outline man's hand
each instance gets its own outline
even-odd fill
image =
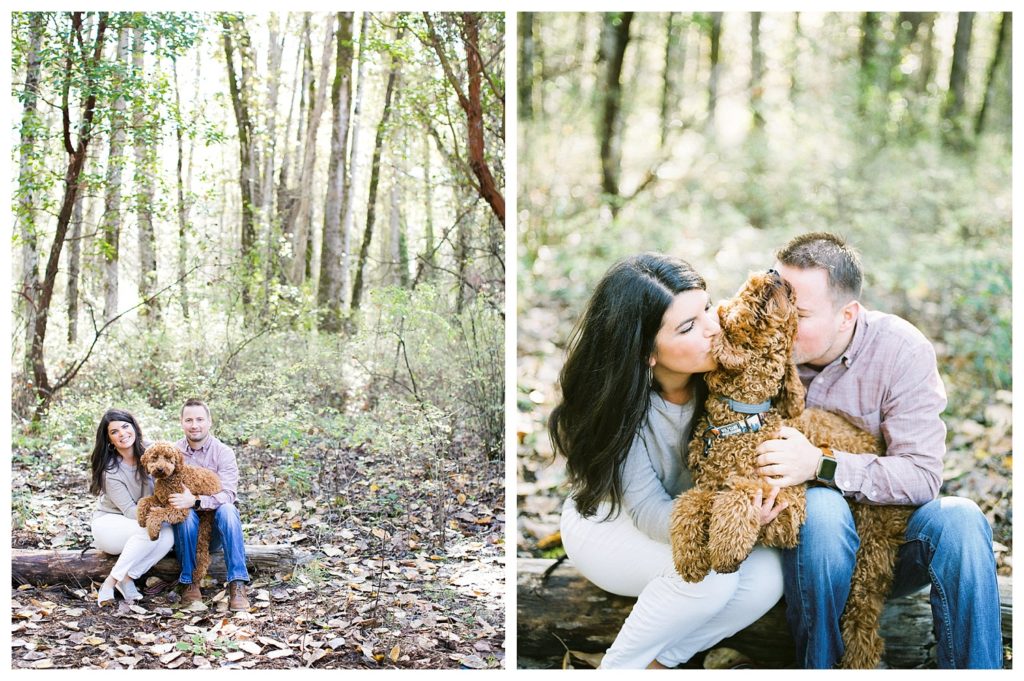
[[[791,427],[783,426],[776,435],[776,439],[767,440],[758,446],[756,462],[759,474],[768,479],[771,485],[779,487],[787,487],[799,484],[815,478],[818,464],[822,455],[820,449],[811,444],[801,432]]]
[[[180,493],[169,495],[169,501],[172,506],[177,509],[181,509],[192,508],[197,498],[192,493],[187,487],[183,485],[183,491]]]

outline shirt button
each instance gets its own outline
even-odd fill
[[[842,482],[842,486],[845,488],[850,488],[851,486],[849,480],[845,480],[843,481]]]

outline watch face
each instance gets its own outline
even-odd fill
[[[837,461],[834,459],[826,457],[822,457],[819,466],[817,477],[822,480],[830,481],[834,479],[835,473],[837,466]]]

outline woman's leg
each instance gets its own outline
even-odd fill
[[[783,594],[782,556],[778,550],[757,545],[749,556],[741,565],[738,572],[739,584],[731,600],[698,631],[692,635],[681,638],[677,644],[670,647],[663,654],[666,659],[688,660],[694,655],[737,633],[759,619],[777,603]]]
[[[147,531],[143,528],[137,528],[141,531],[128,539],[120,558],[111,573],[119,581],[129,578],[133,580],[146,572],[170,551],[173,545],[173,533],[169,524],[163,523],[157,540],[150,540]]]
[[[722,575],[713,572],[700,583],[685,583],[675,571],[670,546],[653,540],[638,530],[624,513],[615,518],[601,522],[580,517],[570,502],[566,503],[562,517],[562,536],[567,553],[581,573],[601,588],[621,595],[638,597],[637,602],[602,661],[601,668],[645,668],[654,660],[670,667],[685,661],[667,650],[682,640],[697,636],[707,622],[717,615],[734,596],[740,580],[739,573]]]
[[[99,550],[112,555],[120,555],[111,572],[100,587],[98,594],[98,603],[114,600],[114,586],[123,576],[132,559],[132,551],[126,557],[125,550],[131,538],[141,532],[145,537],[145,530],[138,525],[137,521],[118,514],[102,514],[91,521],[94,543]]]

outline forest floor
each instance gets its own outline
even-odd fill
[[[518,423],[516,548],[518,557],[555,558],[565,554],[554,535],[558,531],[561,507],[567,492],[564,458],[554,457],[546,430],[548,414],[558,402],[557,380],[564,358],[564,348],[555,344],[569,338],[577,314],[564,296],[542,294],[531,296],[528,303],[521,303],[517,321],[518,381],[517,397]],[[999,575],[1012,575],[1012,394],[1007,390],[992,395],[982,420],[943,416],[949,430],[941,496],[964,496],[978,503],[993,529],[993,549]],[[554,290],[558,276],[554,271],[535,274]],[[563,659],[541,661],[545,667],[560,667]],[[563,290],[578,289],[578,285],[567,281]]]
[[[304,559],[290,574],[254,574],[250,589],[251,611],[228,613],[224,589],[204,586],[204,607],[180,608],[171,589],[131,605],[118,600],[114,606],[96,606],[97,583],[16,586],[12,592],[12,659],[14,668],[316,668],[484,669],[504,667],[505,614],[504,471],[501,461],[474,467],[455,462],[419,467],[360,450],[309,451],[320,463],[316,476],[289,467],[267,450],[247,445],[236,449],[243,477],[240,495],[246,544],[291,544]],[[91,542],[89,523],[96,501],[87,494],[87,472],[80,463],[41,452],[14,451],[12,468],[13,548],[83,549]]]

